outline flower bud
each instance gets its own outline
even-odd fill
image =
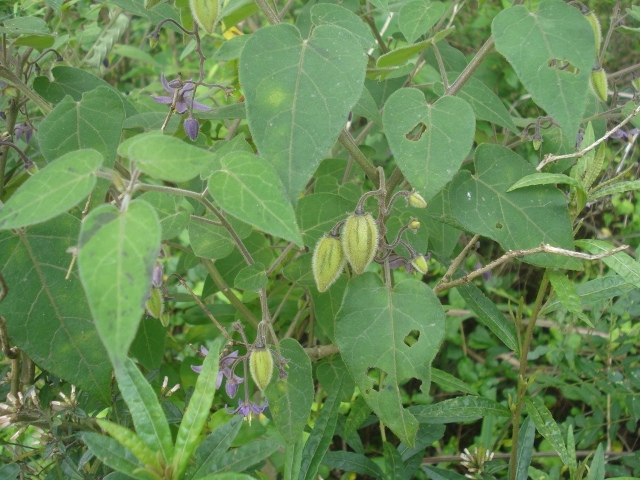
[[[535,151],[537,151],[540,149],[542,142],[542,140],[540,139],[533,139],[532,144]]]
[[[194,116],[189,116],[184,122],[184,131],[193,142],[197,139],[199,131],[199,125],[198,120],[193,117]]]
[[[265,348],[252,350],[249,361],[250,365],[250,372],[253,380],[257,387],[262,391],[266,389],[272,377],[273,367],[273,359],[271,351],[267,348]]]
[[[640,77],[636,77],[638,78],[634,78],[631,83],[632,83],[633,88],[638,92],[640,92]]]
[[[416,192],[412,192],[409,196],[408,199],[408,203],[412,206],[416,208],[425,208],[427,207],[427,203],[421,195]]]
[[[594,34],[595,42],[595,47],[596,57],[599,54],[601,45],[602,35],[600,22],[598,18],[593,11],[589,11],[584,17],[588,21],[592,28]]]
[[[422,255],[417,255],[411,259],[411,265],[419,272],[424,275],[428,272],[428,267],[426,258]]]
[[[378,228],[371,214],[367,213],[358,214],[354,213],[348,217],[345,223],[342,238],[343,249],[347,259],[356,274],[362,273],[373,259],[378,247]]]
[[[192,16],[197,22],[207,33],[211,34],[218,20],[221,9],[221,0],[190,0],[190,5]]]
[[[164,300],[160,288],[153,287],[149,298],[146,303],[145,307],[148,315],[154,318],[159,319],[161,318],[164,312]]]
[[[329,234],[322,237],[317,243],[313,253],[312,264],[312,270],[317,287],[320,292],[326,291],[342,273],[346,260],[341,242],[339,238]]]
[[[604,102],[608,101],[607,100],[608,94],[608,84],[607,80],[606,73],[600,66],[592,71],[591,76],[591,85],[598,98]]]
[[[420,226],[421,225],[419,221],[417,220],[411,220],[408,225],[408,228],[411,230],[416,231]]]

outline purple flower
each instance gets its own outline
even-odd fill
[[[151,96],[154,101],[161,104],[170,105],[174,105],[174,97],[177,91],[177,95],[175,99],[175,109],[177,113],[182,114],[186,112],[189,105],[198,110],[211,110],[211,108],[192,99],[195,86],[193,81],[183,82],[179,79],[168,82],[162,73],[161,78],[162,84],[166,92],[170,94],[170,96]]]
[[[199,123],[194,117],[190,115],[184,122],[184,128],[185,132],[192,141],[195,141],[197,138],[199,130]]]
[[[233,398],[237,393],[238,385],[244,382],[243,378],[237,375],[233,371],[237,363],[238,355],[238,351],[236,350],[221,358],[219,365],[219,370],[216,382],[216,389],[219,389],[222,383],[224,377],[226,377],[227,381],[225,385],[225,389],[229,397]],[[203,366],[191,366],[191,369],[197,373],[201,372]],[[201,352],[205,357],[209,351],[203,346],[201,346]]]
[[[252,402],[249,402],[242,400],[239,401],[239,405],[236,409],[232,410],[226,409],[227,412],[231,414],[240,414],[246,417],[251,421],[252,415],[261,415],[268,406],[268,402],[265,398],[263,405],[258,405]]]
[[[628,131],[627,131],[623,129],[620,129],[615,132],[611,136],[611,138],[629,140],[640,133],[640,131],[638,128],[634,128]]]
[[[25,143],[29,143],[32,136],[33,130],[32,126],[24,123],[19,124],[15,125],[14,130],[15,141],[19,141],[22,136],[24,136]]]

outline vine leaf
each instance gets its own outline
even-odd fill
[[[578,9],[556,0],[544,0],[539,3],[537,11],[531,13],[526,7],[519,5],[503,10],[493,19],[492,30],[496,48],[509,62],[535,102],[547,111],[570,138],[575,138],[587,103],[587,96],[589,92],[589,78],[596,59],[595,44],[592,29]]]
[[[359,99],[364,85],[367,58],[358,38],[346,29],[333,25],[321,25],[315,28],[309,39],[303,39],[296,27],[286,23],[259,29],[247,42],[240,57],[239,78],[245,95],[248,123],[260,155],[273,165],[292,203],[296,203],[299,195],[321,161],[337,139],[347,120],[348,114]]]
[[[302,237],[297,226],[294,210],[290,202],[283,192],[282,184],[272,166],[253,154],[242,151],[236,151],[226,155],[219,160],[219,169],[213,172],[208,182],[209,192],[225,211],[237,218],[265,232],[294,242],[299,245],[303,245]]]
[[[459,172],[451,183],[449,190],[450,206],[453,216],[464,228],[497,241],[507,250],[530,249],[545,243],[569,250],[574,248],[572,228],[567,206],[566,197],[554,187],[545,185],[533,186],[506,193],[508,189],[524,176],[535,172],[534,167],[518,155],[506,148],[496,145],[483,144],[477,148],[474,161],[475,175],[465,171]],[[583,267],[578,259],[546,254],[535,254],[525,257],[526,261],[538,266],[574,269],[578,270]]]
[[[103,160],[102,155],[94,150],[78,150],[64,155],[33,175],[23,184],[17,190],[0,210],[0,229],[18,228],[46,221],[70,209],[88,196],[95,186],[96,179],[93,174],[100,166]]]
[[[423,93],[415,89],[400,89],[392,94],[386,102],[383,117],[384,129],[391,149],[401,170],[410,183],[428,202],[454,177],[471,148],[475,131],[475,119],[473,111],[467,102],[459,98],[446,96],[442,98],[432,105],[427,104]]]
[[[80,221],[72,215],[64,214],[54,220],[19,231],[15,234],[9,231],[0,232],[0,269],[8,288],[7,295],[0,304],[0,313],[6,320],[9,338],[40,367],[80,387],[105,404],[110,403],[110,391],[111,365],[104,360],[107,356],[91,318],[91,313],[79,280],[73,271],[68,281],[65,276],[72,258],[66,251],[76,243],[80,229]]]
[[[377,275],[369,272],[354,278],[349,282],[336,323],[336,338],[342,357],[367,403],[380,419],[386,425],[406,444],[413,446],[418,427],[418,421],[403,405],[400,385],[412,378],[420,380],[422,392],[428,392],[431,379],[431,363],[437,352],[444,333],[444,312],[439,301],[431,289],[422,282],[412,279],[401,282],[392,290],[388,289]]]
[[[160,224],[154,209],[144,201],[134,200],[129,205],[128,209],[122,213],[112,205],[103,205],[93,210],[85,219],[82,225],[78,261],[80,275],[99,334],[112,359],[117,359],[125,356],[135,336],[138,325],[144,310],[144,304],[151,287],[152,269],[159,253],[161,231]]]

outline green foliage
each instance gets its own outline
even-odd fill
[[[640,20],[639,8],[552,0],[524,3],[363,0],[308,2],[173,0],[21,1],[0,11],[0,416],[0,478],[188,480],[271,478],[477,479],[490,480],[640,478],[637,435],[640,418],[640,299],[638,159],[637,42]],[[595,92],[589,85],[594,71],[602,80]]]

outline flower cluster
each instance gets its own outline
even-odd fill
[[[474,452],[472,455],[466,447],[461,455],[462,462],[460,463],[469,471],[464,477],[475,479],[478,475],[482,474],[485,469],[485,463],[490,461],[494,458],[494,453],[490,451],[483,446],[479,447],[481,448],[474,447]]]

